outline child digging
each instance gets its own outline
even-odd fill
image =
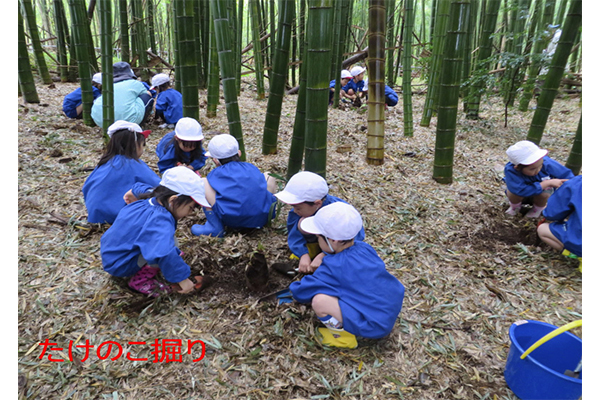
[[[178,221],[192,213],[197,204],[208,206],[205,196],[201,178],[188,168],[181,166],[167,170],[159,184],[152,192],[141,195],[139,200],[125,206],[118,215],[114,223],[101,237],[100,250],[104,270],[113,276],[120,277],[130,277],[128,284],[135,291],[154,297],[174,291],[181,293],[189,293],[200,290],[209,283],[203,276],[190,276],[190,268],[182,258],[174,237]],[[166,285],[158,281],[155,276],[160,272],[171,285]]]
[[[163,73],[159,73],[152,77],[152,86],[150,89],[155,89],[157,93],[155,105],[155,120],[159,121],[163,119],[164,123],[158,127],[172,129],[183,116],[183,111],[182,94],[171,86],[169,76]]]
[[[506,191],[510,206],[506,213],[510,215],[516,215],[521,208],[524,201],[531,200],[534,206],[525,216],[529,218],[538,218],[546,206],[548,199],[554,190],[558,188],[569,179],[574,177],[572,171],[551,158],[547,156],[547,150],[540,149],[537,145],[532,142],[525,140],[510,146],[506,152],[510,161],[504,167]]]
[[[287,221],[288,245],[293,255],[299,259],[298,272],[307,274],[315,271],[321,263],[325,253],[321,252],[316,235],[301,230],[300,225],[303,219],[314,216],[317,211],[326,205],[343,200],[328,194],[328,186],[324,178],[317,174],[309,171],[301,171],[292,176],[282,191],[275,194],[278,199],[284,203],[289,204],[293,207],[289,212]],[[366,235],[362,227],[354,239],[362,241]]]
[[[167,134],[161,139],[156,148],[156,154],[159,160],[157,166],[161,174],[172,167],[183,165],[195,171],[199,170],[205,165],[206,157],[205,152],[202,146],[204,137],[202,131],[201,125],[195,119],[187,117],[183,117],[177,123],[174,131]]]
[[[131,194],[130,189],[139,184],[154,187],[159,184],[160,178],[145,162],[140,159],[143,153],[147,138],[151,132],[142,130],[138,124],[120,120],[113,123],[106,131],[110,139],[105,151],[95,168],[86,180],[82,188],[85,203],[88,213],[88,221],[92,223],[107,223],[112,224],[120,210],[130,202],[126,193]]]
[[[260,172],[258,168],[250,163],[241,161],[238,140],[230,134],[218,134],[209,141],[207,156],[211,157],[217,166],[203,179],[206,196],[209,205],[202,207],[206,217],[206,223],[193,225],[191,229],[192,234],[219,237],[224,236],[226,227],[236,230],[258,229],[264,227],[276,214],[277,199],[273,194],[276,188],[275,179]]]
[[[401,310],[405,289],[401,282],[387,271],[385,264],[370,245],[354,239],[362,227],[362,219],[356,208],[341,201],[322,207],[313,217],[305,218],[300,224],[302,230],[317,235],[319,245],[326,254],[320,267],[311,275],[306,275],[299,281],[291,283],[289,288],[295,300],[302,303],[310,303],[318,319],[326,326],[318,329],[322,337],[322,343],[330,346],[353,348],[357,347],[357,336],[373,339],[378,339],[389,335]]]

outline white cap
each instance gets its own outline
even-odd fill
[[[170,81],[170,80],[169,76],[163,73],[159,73],[159,74],[154,75],[151,80],[152,85],[151,89],[159,86]]]
[[[176,166],[165,171],[160,182],[160,185],[172,190],[180,195],[185,195],[189,196],[197,203],[206,207],[211,207],[205,197],[204,184],[201,177],[189,168],[184,166]]]
[[[201,127],[198,121],[192,118],[188,117],[183,117],[176,123],[175,130],[175,135],[178,139],[186,141],[199,141],[204,138]]]
[[[283,191],[276,193],[275,196],[284,203],[293,205],[305,202],[312,202],[323,199],[328,193],[328,186],[324,178],[317,174],[309,171],[303,171],[297,173],[290,178]]]
[[[205,156],[220,159],[226,159],[238,154],[239,148],[238,142],[236,138],[229,134],[219,134],[211,139],[208,145],[208,152]]]
[[[122,120],[118,120],[108,127],[107,132],[108,136],[112,138],[113,134],[118,131],[125,129],[130,130],[128,131],[134,132],[141,133],[146,139],[151,132],[150,130],[143,131],[141,127],[137,124],[128,121]]]
[[[530,165],[534,163],[544,157],[549,152],[546,150],[540,149],[537,145],[532,142],[527,140],[523,140],[516,143],[508,148],[506,152],[509,158],[509,161],[516,166],[520,164],[525,165]]]
[[[351,79],[353,78],[352,74],[347,70],[345,69],[341,71],[341,79]]]
[[[98,84],[102,84],[102,73],[97,73],[93,75],[92,80],[93,82]]]
[[[303,231],[314,234],[319,234],[334,240],[348,240],[352,239],[359,233],[363,226],[362,219],[358,211],[352,205],[339,201],[330,204],[319,209],[313,217],[306,218],[300,222],[300,226]]]
[[[352,76],[355,77],[366,71],[366,68],[358,66],[354,66],[350,71]]]

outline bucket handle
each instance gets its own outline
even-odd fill
[[[547,341],[571,329],[582,326],[582,320],[580,319],[564,325],[554,330],[547,334],[537,341],[532,345],[522,354],[520,358],[523,359],[534,350],[538,347],[543,344]]]

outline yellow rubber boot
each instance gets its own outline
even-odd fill
[[[567,257],[572,258],[579,260],[579,271],[582,272],[582,257],[579,257],[569,251],[565,249],[564,249],[562,253],[561,253],[562,255]]]
[[[331,346],[335,347],[348,348],[355,349],[358,345],[356,336],[342,329],[328,328],[322,327],[317,329],[322,337],[321,342],[322,344]]]

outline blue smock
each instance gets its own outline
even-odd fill
[[[194,171],[201,169],[205,164],[206,159],[204,147],[202,149],[202,155],[200,159],[195,159],[191,164],[189,163],[190,157],[190,152],[182,152],[184,158],[180,160],[177,159],[175,152],[175,148],[178,144],[174,141],[175,135],[175,131],[172,131],[164,136],[157,145],[156,150],[156,154],[159,160],[157,165],[161,174],[165,171],[176,166],[178,162],[193,166]]]
[[[554,221],[550,223],[550,229],[553,235],[563,243],[565,249],[582,258],[582,176],[579,175],[566,182],[552,194],[548,200],[547,206],[542,213],[547,220]]]
[[[64,97],[63,104],[63,111],[67,117],[72,118],[77,118],[77,113],[76,108],[82,104],[82,98],[81,87],[78,88]],[[100,90],[94,86],[92,88],[94,100],[100,96],[101,94]]]
[[[293,254],[300,258],[305,254],[309,253],[307,246],[308,241],[312,243],[316,242],[316,235],[305,235],[298,229],[298,224],[301,217],[292,210],[289,211],[287,220],[288,242],[288,246]],[[340,201],[346,203],[346,202],[332,195],[327,195],[325,200],[323,202],[321,208],[327,205]],[[363,241],[365,237],[365,232],[363,227],[356,236],[354,240]]]
[[[183,116],[183,109],[182,94],[173,88],[170,88],[162,92],[158,93],[156,100],[155,110],[162,113],[166,124],[176,124]]]
[[[157,203],[156,198],[151,198],[146,200],[140,200],[127,205],[122,209],[114,223],[102,236],[100,242],[100,251],[104,270],[113,276],[120,277],[129,277],[139,271],[138,260],[140,255],[146,260],[149,265],[158,265],[164,277],[168,282],[177,283],[190,277],[190,268],[180,256],[180,250],[176,247],[174,234],[177,226],[177,221],[166,208]]]
[[[327,254],[323,259],[321,266],[311,275],[306,275],[300,280],[290,284],[290,289],[293,295],[294,299],[302,303],[310,303],[315,295],[324,294],[338,298],[343,318],[343,328],[347,331],[358,336],[375,339],[382,338],[390,333],[401,310],[405,289],[401,282],[386,270],[385,264],[370,245],[356,240],[352,246],[336,254]]]
[[[572,171],[556,161],[547,156],[544,156],[542,168],[538,174],[534,176],[528,176],[514,168],[514,164],[509,162],[505,165],[504,172],[504,180],[509,191],[516,195],[524,198],[534,196],[541,194],[543,190],[541,186],[541,181],[549,179],[570,179],[574,177]]]
[[[114,84],[114,121],[123,120],[138,124],[142,123],[145,113],[145,106],[144,102],[139,96],[147,92],[146,87],[139,81],[132,79],[127,79]],[[103,120],[102,111],[103,105],[102,96],[99,96],[93,103],[91,115],[96,125],[102,127]]]
[[[363,91],[364,86],[365,84],[364,80],[362,80],[358,82],[355,82],[352,78],[345,87],[344,85],[344,89],[347,93],[349,89],[353,89],[355,94],[359,93],[359,92]]]
[[[207,175],[208,184],[216,191],[216,201],[212,208],[214,214],[218,216],[224,226],[232,228],[261,228],[267,224],[272,204],[277,203],[277,198],[267,190],[267,183],[264,175],[257,167],[250,163],[239,161],[234,161],[217,167]]]
[[[160,178],[143,160],[137,160],[120,155],[116,155],[106,163],[94,169],[84,183],[82,190],[88,214],[88,221],[92,223],[113,223],[118,213],[126,204],[122,196],[137,183],[143,183],[155,187],[160,183]]]
[[[396,92],[390,87],[387,85],[385,85],[385,104],[386,104],[391,107],[396,105],[398,102],[398,96]]]

